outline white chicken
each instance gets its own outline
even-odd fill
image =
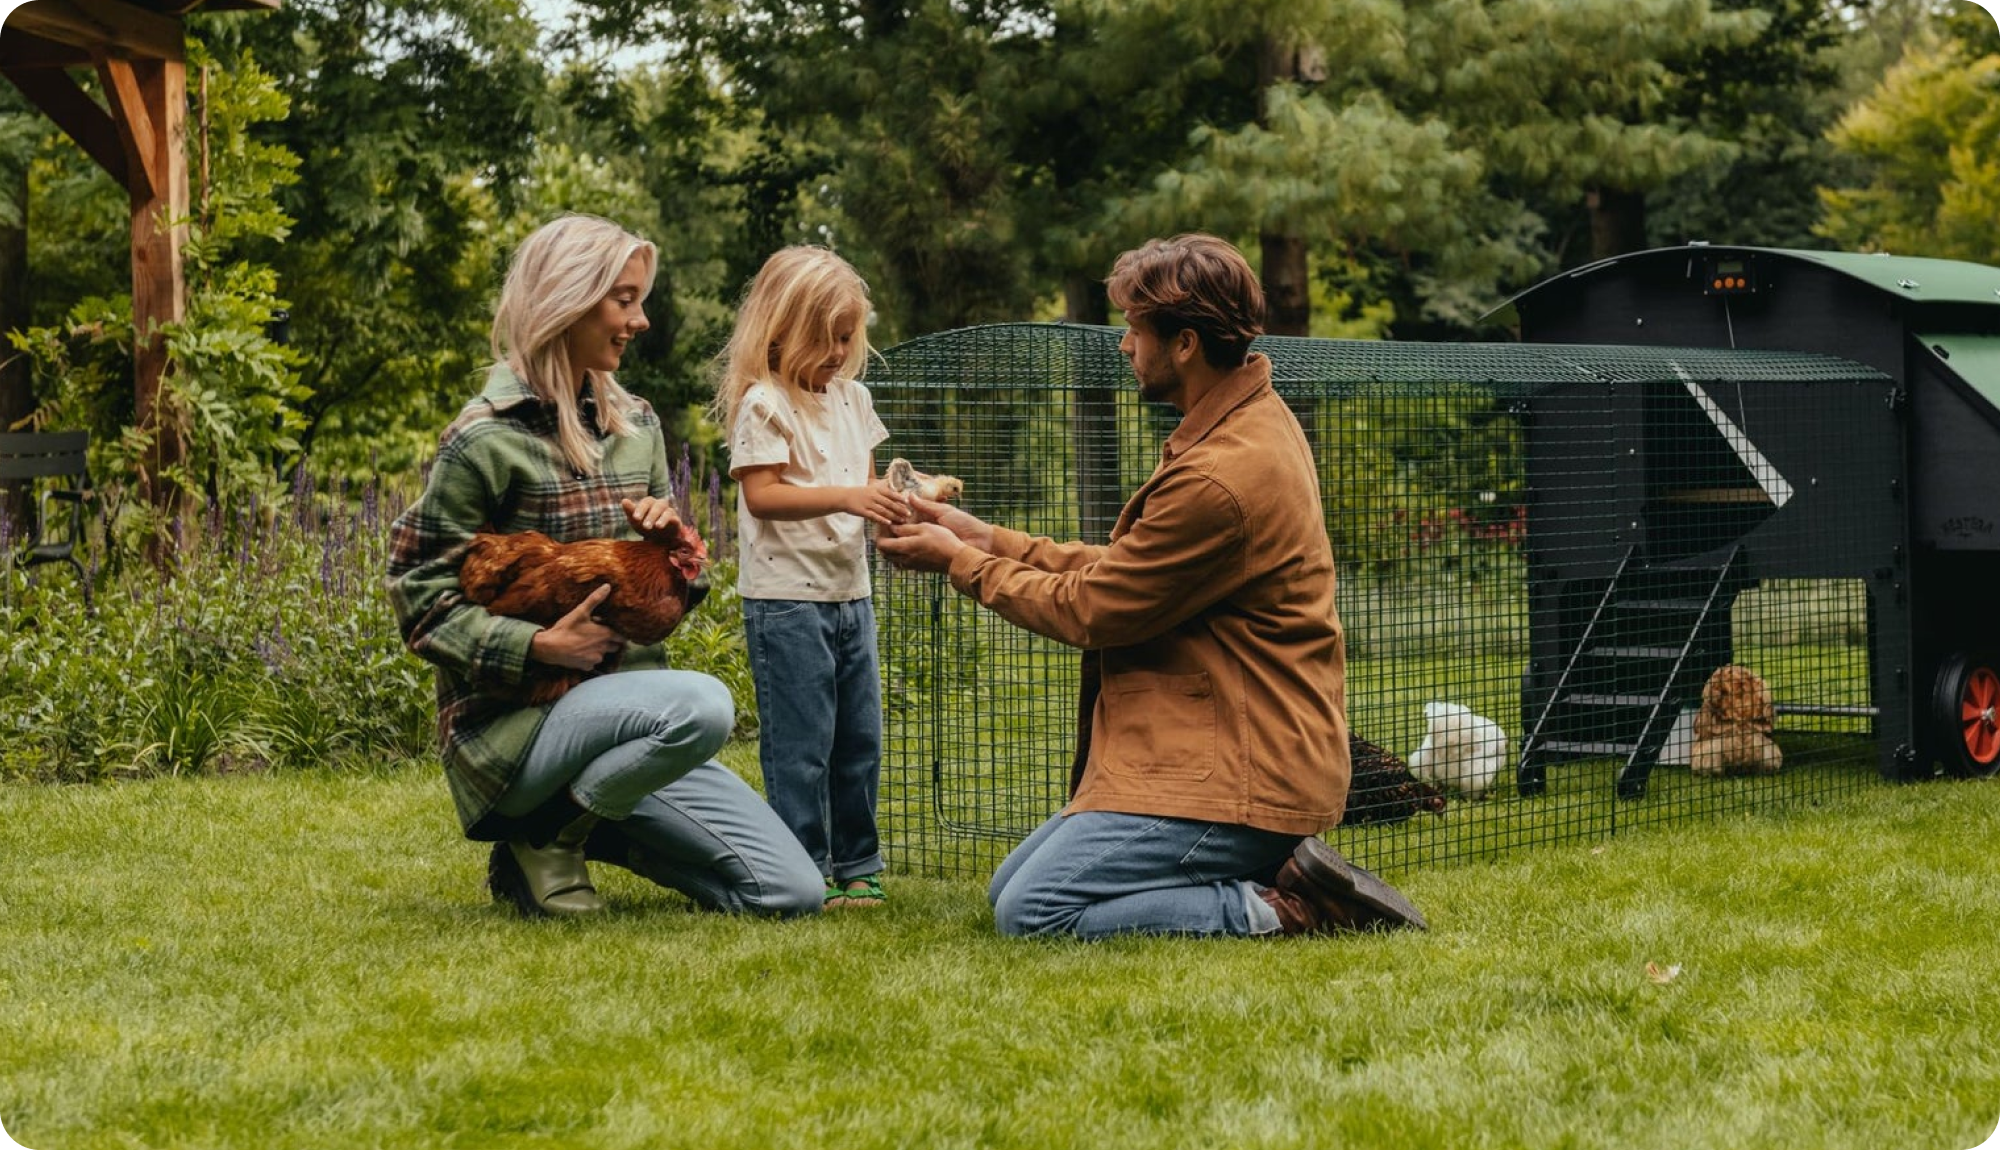
[[[1411,773],[1438,786],[1451,788],[1468,798],[1482,798],[1495,783],[1511,758],[1511,743],[1501,726],[1456,703],[1430,702],[1423,706],[1428,730],[1422,745],[1408,757]]]

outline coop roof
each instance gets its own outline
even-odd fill
[[[1857,253],[1697,244],[1627,253],[1564,272],[1516,294],[1484,318],[1508,326],[1519,322],[1519,305],[1574,281],[1583,280],[1622,264],[1681,258],[1723,258],[1747,254],[1781,262],[1793,261],[1815,265],[1850,278],[1896,301],[1912,316],[1950,311],[1956,320],[1948,326],[1959,329],[2000,330],[2000,268],[1961,261],[1874,253]]]
[[[1491,391],[1527,393],[1550,385],[1581,382],[1726,381],[1735,383],[1870,380],[1887,378],[1874,369],[1839,357],[1795,352],[1613,346],[1332,340],[1266,336],[1253,346],[1272,360],[1274,381],[1281,390],[1331,394],[1388,388],[1430,389],[1463,384]],[[1131,369],[1117,349],[1122,328],[1024,323],[971,327],[924,336],[887,349],[868,375],[871,385],[900,387],[1074,389],[1125,387],[1131,382]]]
[[[1978,304],[2000,309],[2000,268],[1959,261],[1872,253],[1823,252],[1776,249],[1747,249],[1753,251],[1768,250],[1776,255],[1817,262],[1898,297],[1944,304]]]

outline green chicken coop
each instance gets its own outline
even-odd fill
[[[1386,869],[1616,834],[1624,828],[1820,799],[1885,778],[1990,774],[2000,763],[1995,662],[2000,622],[1986,606],[2000,558],[2000,270],[1934,260],[1694,245],[1615,258],[1547,281],[1505,305],[1520,342],[1456,344],[1265,338],[1258,345],[1314,446],[1341,583],[1338,605],[1349,646],[1348,713],[1356,735],[1392,763],[1437,758],[1439,713],[1476,715],[1496,728],[1506,754],[1439,783],[1444,803],[1376,807],[1358,790],[1335,840],[1353,856]],[[876,566],[885,702],[884,833],[896,865],[936,873],[979,873],[1062,803],[1075,736],[1076,655],[972,607],[938,579]],[[1004,323],[935,334],[888,349],[867,377],[892,438],[880,451],[965,480],[964,506],[991,521],[1061,538],[1104,538],[1125,496],[1147,476],[1178,413],[1139,402],[1113,327]],[[1774,774],[1704,779],[1688,769],[1691,722],[1709,676],[1734,663],[1767,685],[1784,766]]]

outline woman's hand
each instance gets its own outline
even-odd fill
[[[984,552],[991,552],[994,530],[991,525],[948,503],[931,501],[912,495],[908,500],[918,522],[936,523],[947,529],[962,542]]]
[[[679,541],[679,533],[668,530],[680,521],[679,511],[671,500],[649,495],[639,500],[621,499],[621,506],[633,528],[650,542],[671,544]]]
[[[865,486],[845,489],[849,492],[844,509],[850,513],[868,520],[886,528],[907,522],[913,517],[907,496],[883,479],[876,479]]]
[[[615,631],[597,622],[592,613],[611,593],[612,585],[604,584],[595,589],[575,608],[552,625],[536,632],[530,640],[528,657],[537,662],[579,671],[592,670],[625,647],[627,641]]]

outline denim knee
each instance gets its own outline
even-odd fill
[[[819,913],[824,906],[825,890],[823,881],[816,868],[808,868],[800,874],[790,874],[767,884],[755,894],[746,898],[744,909],[751,913],[783,918],[793,918]]]
[[[1031,892],[1023,889],[1023,884],[1017,881],[994,893],[994,913],[997,933],[1007,937],[1030,937],[1074,932],[1076,922],[1085,908],[1080,905],[1055,904],[1046,899],[1034,899]]]
[[[674,733],[685,738],[689,747],[704,761],[713,757],[726,743],[733,729],[735,716],[733,699],[727,687],[720,680],[704,675],[691,675],[682,689],[683,697],[678,701],[686,714],[674,724]]]

